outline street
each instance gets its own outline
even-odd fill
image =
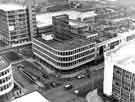
[[[97,65],[90,65],[89,67],[82,69],[81,73],[84,74],[84,77],[80,78],[75,77],[71,78],[57,77],[51,73],[49,73],[42,67],[43,66],[37,63],[39,62],[36,62],[36,64],[34,60],[24,59],[25,57],[17,55],[19,56],[19,57],[18,61],[14,61],[17,63],[13,64],[14,72],[14,78],[16,82],[20,84],[20,86],[21,86],[25,88],[30,92],[33,90],[37,90],[45,97],[46,97],[50,100],[54,101],[55,102],[80,102],[85,102],[85,98],[88,92],[91,91],[96,88],[101,87],[102,87],[103,73],[103,63],[101,63]],[[70,84],[74,87],[72,89],[68,90],[64,89],[64,86],[68,84]],[[87,69],[89,73],[87,74],[91,75],[88,77],[85,75],[87,71],[85,70]],[[79,90],[79,94],[75,94],[74,91],[75,90]],[[19,65],[23,66],[23,68],[18,68]],[[12,55],[11,57],[7,57],[8,59],[12,59]],[[53,82],[55,86],[50,85],[52,84]],[[70,77],[72,75],[71,73]],[[30,86],[30,87],[28,87],[26,86]],[[6,53],[5,55],[7,55]],[[22,59],[23,57],[23,61]],[[78,75],[80,75],[79,73]]]

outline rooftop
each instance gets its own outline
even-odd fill
[[[51,12],[46,13],[42,14],[38,14],[36,17],[37,21],[37,26],[39,27],[48,26],[52,24],[52,16],[56,16],[60,15],[65,14],[69,15],[69,19],[72,19],[83,18],[81,19],[89,17],[93,17],[97,15],[94,11],[81,12],[73,10],[67,10],[65,11]]]
[[[26,6],[18,4],[8,3],[2,3],[4,4],[0,4],[0,9],[6,11],[12,11],[17,10],[26,9]]]
[[[88,27],[88,24],[87,23],[83,23],[78,21],[73,20],[69,20],[69,25],[73,27],[73,28],[77,28]]]
[[[118,65],[123,69],[132,73],[135,73],[135,57],[128,57],[124,59],[123,59],[118,62]]]
[[[46,98],[42,96],[39,92],[35,91],[31,93],[23,96],[12,101],[10,102],[29,102],[31,99],[31,102],[49,102]]]
[[[8,62],[4,57],[0,56],[0,71],[7,67],[8,67],[9,63]]]
[[[66,39],[64,38],[55,38],[52,40],[48,40],[48,41],[43,39],[40,37],[36,38],[35,39],[37,40],[44,43],[45,44],[57,50],[66,51],[67,50],[71,50],[84,46],[89,44],[93,42],[90,41],[85,39],[79,38],[72,38],[70,37]]]
[[[33,81],[29,79],[28,78],[25,74],[19,71],[14,71],[13,74],[14,78],[17,83],[19,83],[19,84],[22,88],[27,89],[29,86],[30,88],[32,84],[33,86]]]
[[[117,65],[123,69],[124,69],[130,72],[135,73],[135,51],[134,53],[135,47],[134,42],[131,42],[127,43],[126,44],[124,43],[122,44],[117,48],[113,51],[112,51],[110,56],[114,59],[113,60],[116,64]]]

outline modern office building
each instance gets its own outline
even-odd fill
[[[135,100],[135,71],[134,69],[135,65],[134,61],[135,63],[135,58],[133,57],[129,58],[126,58],[122,60],[116,64],[114,66],[113,73],[113,77],[112,92],[112,97],[121,102],[134,102]]]
[[[12,72],[12,66],[11,65],[4,57],[0,56],[0,95],[2,95],[6,94],[12,90],[14,86],[14,84]]]
[[[135,71],[134,68],[135,62],[134,64],[135,58],[134,59],[135,53],[135,51],[134,53],[135,47],[135,42],[133,41],[134,42],[124,43],[122,44],[111,51],[109,51],[105,52],[105,62],[104,79],[104,94],[108,95],[106,96],[111,96],[120,101],[121,102],[133,102],[135,101],[134,98],[134,75]]]
[[[0,4],[0,16],[1,16],[0,20],[1,24],[0,25],[0,31],[1,35],[0,36],[1,40],[5,43],[9,45],[8,46],[14,47],[21,46],[28,44],[32,43],[31,42],[31,36],[35,35],[34,34],[34,30],[35,32],[34,26],[30,26],[33,24],[33,25],[35,24],[36,26],[36,19],[33,17],[36,15],[32,13],[34,12],[32,8],[30,9],[26,6],[18,4],[13,4],[9,3],[11,4]]]
[[[53,32],[47,33],[43,33],[42,36],[34,38],[33,40],[33,44],[32,48],[35,55],[37,57],[53,66],[55,69],[62,70],[71,70],[76,68],[82,65],[92,61],[95,59],[96,52],[95,47],[96,43],[93,41],[91,41],[83,37],[78,34],[79,31],[82,30],[86,29],[89,26],[82,26],[85,24],[78,23],[73,25],[69,24],[70,22],[68,15],[59,15],[61,16],[56,16],[52,17],[53,28]],[[75,34],[73,31],[72,33],[70,27],[74,27],[71,29],[73,30],[77,33]],[[80,26],[78,25],[81,24]]]
[[[87,63],[93,60],[94,60],[95,56],[95,43],[93,42],[91,42],[85,39],[77,38],[73,38],[69,36],[65,36],[60,38],[57,37],[53,34],[47,34],[49,35],[44,35],[41,37],[40,37],[33,39],[33,51],[35,55],[36,56],[42,60],[48,63],[54,67],[55,69],[62,70],[70,70]]]
[[[126,30],[123,31],[118,28],[120,27],[116,27],[114,31],[113,30],[109,30],[104,33],[103,35],[97,32],[91,31],[89,23],[82,22],[74,19],[70,19],[70,18],[71,17],[66,14],[62,14],[64,15],[52,16],[51,14],[52,19],[51,22],[49,21],[52,27],[50,31],[50,27],[47,33],[46,31],[39,29],[40,33],[38,38],[34,38],[33,43],[33,50],[34,54],[43,60],[48,63],[51,64],[58,69],[62,69],[60,68],[67,69],[73,69],[80,65],[79,64],[77,65],[76,63],[80,63],[81,66],[83,64],[79,62],[73,62],[79,60],[77,59],[83,56],[84,57],[85,55],[80,56],[71,58],[72,59],[61,59],[55,58],[55,59],[57,63],[55,65],[54,63],[56,62],[51,59],[55,57],[51,55],[54,55],[58,57],[62,57],[63,58],[64,56],[68,57],[68,51],[70,53],[71,51],[71,54],[69,54],[71,56],[72,54],[77,56],[78,52],[72,53],[72,50],[83,48],[83,46],[91,45],[92,44],[93,45],[92,50],[93,48],[93,55],[89,61],[89,62],[92,61],[100,59],[102,59],[104,51],[109,51],[113,49],[121,43],[126,43],[132,41],[134,41],[135,37],[135,30],[123,26]],[[41,29],[41,26],[44,26],[49,27],[47,23],[45,25],[44,23],[39,25]],[[59,52],[64,53],[66,53],[61,55],[63,56],[58,56],[59,54]],[[75,43],[80,43],[81,46],[76,46],[77,44]],[[46,61],[46,59],[48,56],[52,58],[48,58],[48,61]],[[91,52],[87,53],[86,54],[87,57]],[[42,54],[46,54],[46,56],[44,56],[44,59]],[[91,49],[91,47],[90,47],[85,50]],[[86,52],[83,50],[79,50],[79,52],[83,51]],[[49,62],[52,60],[53,63]],[[85,45],[81,45],[81,43],[83,44]],[[46,45],[47,47],[47,48],[45,47]],[[73,47],[72,48],[72,49],[69,48]],[[64,49],[63,51],[61,50]],[[57,50],[55,51],[52,50]],[[51,51],[53,52],[52,54]],[[57,52],[58,54],[55,53]],[[71,62],[73,63],[68,63]]]

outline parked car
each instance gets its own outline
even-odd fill
[[[42,77],[44,78],[48,78],[50,77],[46,74],[43,74]]]
[[[53,88],[57,87],[61,85],[61,83],[55,82],[51,82],[50,84]]]
[[[86,75],[84,74],[80,74],[82,75],[78,75],[77,78],[77,79],[81,79],[86,77]]]
[[[77,89],[76,89],[72,92],[77,95],[81,92]]]
[[[69,84],[66,84],[64,87],[64,89],[69,90],[73,88],[73,85]]]
[[[16,66],[18,67],[16,68],[20,69],[24,69],[24,65],[20,64]]]

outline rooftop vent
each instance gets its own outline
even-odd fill
[[[42,34],[42,39],[49,41],[47,40],[53,40],[54,36],[54,34]]]

